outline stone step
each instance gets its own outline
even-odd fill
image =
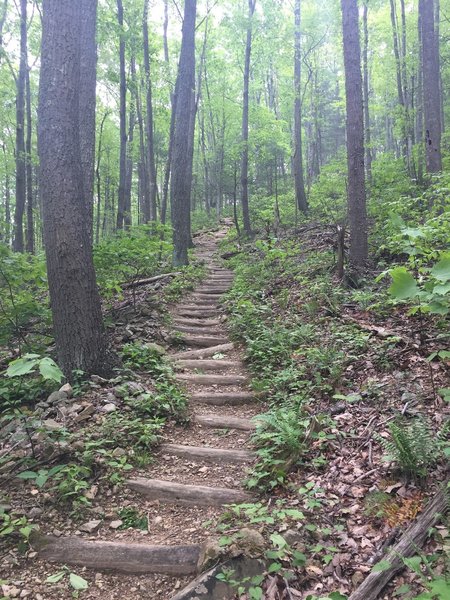
[[[246,450],[231,450],[218,448],[189,446],[176,444],[162,444],[159,449],[164,453],[191,460],[200,460],[213,463],[223,464],[227,463],[240,464],[252,462],[256,457],[256,453]]]
[[[213,487],[181,484],[173,482],[140,478],[126,481],[126,485],[131,489],[142,494],[151,499],[174,504],[202,506],[216,506],[220,507],[227,504],[238,504],[252,501],[252,496],[244,491],[226,488]]]
[[[190,359],[201,359],[207,357],[213,356],[216,354],[222,354],[234,350],[234,346],[231,342],[197,350],[193,350],[181,352],[176,353],[170,356],[170,359],[175,361],[179,359],[185,360]]]
[[[217,429],[234,429],[246,431],[252,431],[256,429],[256,422],[252,420],[224,415],[223,416],[209,415],[194,415],[194,421],[201,426]]]
[[[228,405],[236,406],[256,402],[257,400],[256,396],[250,392],[216,393],[209,392],[205,393],[195,393],[190,396],[190,400],[192,403],[196,403],[219,406]]]
[[[220,371],[234,369],[242,369],[244,366],[242,362],[237,361],[215,360],[188,360],[177,360],[175,364],[175,368],[194,370],[207,371]]]
[[[223,322],[218,319],[204,319],[188,318],[176,317],[172,320],[172,324],[177,325],[187,326],[210,327],[220,326]]]
[[[198,336],[186,334],[177,339],[189,346],[200,347],[211,347],[228,343],[228,338],[224,336],[223,337],[215,336]]]
[[[240,385],[248,383],[249,380],[247,376],[237,375],[216,375],[210,374],[206,375],[190,374],[176,374],[176,380],[186,383],[190,383],[194,385]]]
[[[33,549],[38,552],[38,558],[53,563],[59,563],[84,567],[97,571],[111,571],[129,574],[147,574],[154,573],[178,576],[196,574],[201,545],[179,546],[155,546],[143,544],[120,542],[88,541],[75,537],[58,537],[44,535],[38,532],[33,532],[30,538],[30,544]]]

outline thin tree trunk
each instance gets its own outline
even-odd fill
[[[418,182],[422,184],[424,173],[424,146],[423,131],[424,125],[423,118],[423,61],[422,34],[421,15],[419,11],[418,20],[418,34],[419,54],[417,94],[416,126],[416,138],[418,157]]]
[[[150,205],[150,220],[156,221],[157,217],[157,205],[156,201],[157,195],[157,184],[154,145],[153,120],[152,89],[150,67],[149,37],[148,30],[148,0],[144,0],[143,30],[143,40],[144,62],[146,89],[146,117],[147,157],[149,183]]]
[[[436,173],[442,171],[440,112],[439,82],[440,65],[439,50],[436,38],[434,0],[419,0],[419,12],[421,16],[422,34],[423,99],[424,112],[426,160],[427,173]]]
[[[371,139],[370,114],[369,109],[369,101],[370,97],[369,90],[368,48],[369,44],[368,19],[368,0],[365,0],[363,10],[364,45],[363,50],[363,79],[364,101],[364,113],[365,135],[365,161],[367,179],[370,183],[371,180],[372,162]]]
[[[33,181],[32,150],[32,115],[31,100],[30,77],[29,69],[27,66],[26,81],[26,113],[27,117],[26,132],[26,169],[27,205],[26,209],[27,213],[26,240],[26,251],[32,254],[35,252],[34,233],[34,204]]]
[[[176,90],[170,94],[171,112],[171,116],[169,136],[168,150],[164,173],[164,175],[160,215],[161,223],[165,226],[167,215],[167,210],[169,194],[169,189],[171,170],[173,147],[173,139],[175,123],[176,101],[177,94]],[[164,57],[168,73],[169,71],[169,57],[168,34],[168,25],[169,21],[168,12],[168,0],[164,0],[164,16],[163,35]]]
[[[306,213],[308,209],[308,205],[305,188],[303,166],[302,122],[302,97],[301,74],[301,0],[295,0],[295,49],[294,72],[295,97],[294,110],[294,158],[293,156],[296,200],[298,208],[301,212]]]
[[[250,67],[252,44],[252,22],[256,4],[256,0],[248,0],[248,17],[244,72],[243,102],[242,125],[242,145],[243,143],[241,162],[241,201],[243,216],[243,222],[245,234],[250,236],[252,233],[249,210],[248,185],[249,151],[248,145],[249,137],[249,95]]]
[[[2,148],[4,160],[5,174],[5,232],[4,239],[5,243],[9,246],[11,241],[11,201],[10,180],[9,167],[8,163],[5,143],[2,143]]]
[[[110,112],[106,111],[103,116],[100,126],[97,154],[97,159],[95,173],[96,177],[97,197],[97,208],[96,231],[96,235],[95,237],[97,245],[99,242],[100,232],[101,210],[101,175],[100,170],[102,154],[103,134],[105,122]],[[105,201],[105,212],[106,210],[106,199]]]
[[[364,169],[364,125],[360,43],[357,0],[341,0],[343,27],[344,57],[346,88],[347,122],[348,193],[348,209],[350,229],[350,250],[349,257],[351,269],[357,272],[364,268],[368,255],[366,200]]]
[[[25,139],[25,95],[27,64],[27,0],[20,0],[20,58],[19,73],[16,82],[16,88],[17,92],[16,97],[16,199],[14,221],[14,232],[13,249],[17,252],[24,252],[24,238],[23,223],[26,201],[26,162]]]
[[[126,119],[126,98],[127,92],[125,62],[125,48],[123,4],[122,0],[117,0],[117,16],[120,29],[119,58],[120,86],[120,150],[119,173],[119,188],[117,214],[116,227],[118,230],[123,229],[125,216],[127,169],[127,142]]]
[[[8,0],[4,0],[0,16],[0,50],[2,50],[3,46],[3,28],[6,20],[8,8]],[[1,65],[2,54],[0,51],[0,63]]]
[[[133,151],[134,131],[136,119],[135,110],[135,103],[134,98],[131,98],[130,103],[128,128],[127,143],[126,170],[125,198],[124,211],[124,227],[128,230],[132,225],[132,206],[131,202],[133,175]],[[135,71],[135,58],[133,54],[131,57],[131,68],[132,78],[134,77]]]
[[[181,48],[176,89],[177,95],[174,126],[171,197],[171,207],[174,250],[173,261],[175,266],[188,265],[188,249],[190,242],[190,208],[192,173],[192,156],[190,152],[191,144],[190,136],[194,134],[191,126],[192,108],[195,101],[195,44],[196,0],[185,0],[184,16]]]

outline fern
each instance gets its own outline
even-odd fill
[[[437,437],[432,431],[428,421],[424,418],[420,416],[412,420],[402,419],[398,419],[389,424],[390,439],[387,440],[383,439],[380,440],[386,453],[385,459],[396,463],[401,471],[409,478],[418,478],[426,476],[428,468],[437,462],[441,455],[441,440],[444,434],[445,427]]]

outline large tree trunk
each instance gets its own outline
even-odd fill
[[[371,141],[370,113],[369,108],[369,101],[370,97],[369,88],[368,48],[369,44],[368,19],[368,0],[364,0],[363,17],[364,38],[363,61],[363,80],[364,102],[364,118],[365,140],[365,163],[368,182],[371,181],[372,160]]]
[[[250,236],[252,234],[249,210],[248,185],[249,150],[248,151],[249,129],[249,95],[250,67],[252,43],[252,22],[256,4],[256,0],[248,0],[248,16],[247,33],[245,54],[244,71],[243,103],[242,124],[242,144],[241,169],[241,201],[243,216],[243,222],[245,234]]]
[[[425,132],[426,166],[428,173],[436,173],[442,171],[441,144],[441,129],[439,88],[440,70],[439,48],[435,31],[435,0],[419,0],[419,10],[422,28],[422,57],[423,79],[423,99]]]
[[[146,85],[146,121],[147,155],[148,175],[149,179],[148,183],[150,198],[150,220],[156,221],[157,217],[157,205],[156,201],[157,195],[157,184],[154,145],[153,122],[152,90],[150,68],[149,36],[148,31],[148,0],[144,0],[143,30],[143,40],[144,62]]]
[[[79,108],[80,116],[80,140],[83,170],[84,194],[87,205],[87,213],[89,221],[89,228],[92,236],[93,228],[93,200],[94,178],[95,146],[95,122],[96,100],[96,76],[97,54],[96,38],[97,2],[93,0],[80,0],[81,4],[82,16],[81,28],[79,33],[81,46],[85,50],[81,53],[80,64],[80,104]]]
[[[26,162],[25,139],[25,95],[27,64],[27,0],[20,0],[20,58],[19,73],[16,82],[17,95],[16,96],[16,199],[14,219],[14,232],[13,249],[17,252],[24,252],[24,243],[23,220],[26,202]]]
[[[122,0],[117,0],[117,16],[120,29],[119,58],[120,86],[120,154],[119,177],[119,188],[116,227],[118,229],[123,229],[125,216],[126,192],[127,168],[127,142],[126,119],[126,97],[127,91],[125,61],[125,40],[123,27],[124,23],[123,4]]]
[[[81,64],[95,64],[96,57],[92,52],[93,44],[82,45],[79,33],[82,28],[83,16],[81,3],[70,0],[44,0],[38,123],[38,147],[40,162],[40,186],[44,223],[44,239],[46,251],[49,288],[53,319],[53,328],[59,364],[68,379],[72,378],[73,370],[77,369],[89,374],[111,375],[113,365],[109,356],[102,320],[100,299],[96,284],[92,253],[92,244],[85,188],[80,129]],[[89,198],[93,195],[89,189]]]
[[[348,173],[348,207],[350,231],[350,252],[349,257],[351,269],[358,271],[364,266],[368,256],[366,200],[364,168],[364,127],[360,45],[357,0],[341,0],[343,28],[344,56],[346,88],[347,123],[347,151]]]
[[[188,265],[188,249],[190,241],[190,212],[192,157],[190,150],[190,137],[193,132],[190,125],[195,91],[195,40],[196,0],[186,0],[185,5],[181,48],[176,88],[177,97],[175,111],[173,142],[171,198],[171,207],[174,249],[173,261],[175,266]]]
[[[305,188],[303,166],[302,122],[302,99],[301,74],[301,0],[295,0],[295,51],[294,68],[295,90],[294,119],[294,158],[293,156],[295,189],[297,206],[300,211],[307,213],[308,206]]]

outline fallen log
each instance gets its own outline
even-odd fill
[[[153,283],[165,278],[178,276],[182,273],[179,272],[172,272],[174,273],[169,273],[156,276],[150,278],[135,280],[137,281],[128,282],[121,284],[122,289],[128,289],[145,285]]]
[[[448,502],[447,481],[442,488],[436,495],[419,517],[404,532],[397,544],[391,548],[374,568],[381,563],[385,564],[387,568],[379,571],[373,570],[355,592],[350,596],[349,600],[375,600],[383,589],[394,576],[399,571],[405,567],[403,558],[407,558],[417,554],[418,549],[422,546],[427,537],[429,530],[439,522],[448,509]]]

